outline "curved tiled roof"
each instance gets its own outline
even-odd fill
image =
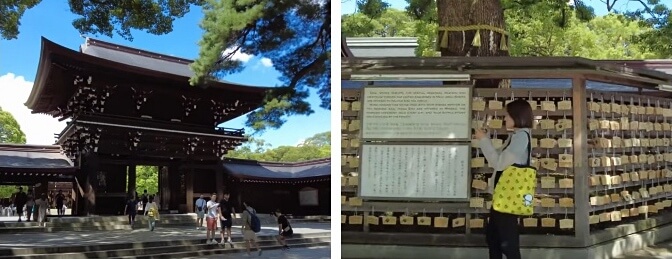
[[[223,161],[223,165],[226,172],[235,177],[250,179],[302,179],[326,177],[330,177],[331,171],[331,162],[330,158],[291,163],[281,162],[261,162],[252,160],[234,159],[228,158]]]
[[[0,144],[0,170],[5,171],[29,171],[52,172],[56,171],[61,172],[74,172],[75,168],[71,160],[61,153],[61,147],[52,145],[30,145],[8,144]]]

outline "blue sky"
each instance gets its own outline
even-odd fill
[[[77,50],[84,40],[71,24],[76,17],[69,11],[68,1],[44,1],[24,14],[21,21],[19,38],[14,40],[0,40],[0,107],[14,114],[28,138],[30,144],[53,144],[53,134],[61,131],[63,123],[57,123],[43,115],[30,115],[23,105],[32,85],[38,64],[40,51],[40,38],[44,37],[60,45]],[[100,35],[86,35],[93,38],[141,49],[185,58],[196,59],[199,49],[197,44],[203,31],[198,25],[203,15],[200,9],[192,7],[191,12],[184,17],[175,21],[173,32],[165,35],[153,35],[133,30],[134,41],[130,42],[114,34],[112,38]],[[319,97],[312,92],[309,100],[316,113],[309,116],[291,116],[285,125],[277,130],[269,130],[256,137],[264,139],[274,147],[285,145],[295,145],[304,139],[318,133],[330,130],[330,111],[320,108]],[[271,67],[268,67],[269,63],[261,57],[250,57],[243,54],[237,57],[248,59],[246,63],[247,67],[243,72],[226,77],[225,80],[249,85],[268,86],[275,86],[281,83],[277,79],[280,74]],[[224,124],[225,127],[236,128],[244,128],[245,115]]]

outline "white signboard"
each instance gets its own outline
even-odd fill
[[[469,144],[438,145],[399,145],[365,144],[362,148],[360,170],[360,196],[369,199],[381,198],[387,200],[400,200],[427,199],[450,200],[465,200],[469,198],[469,174],[470,148]]]
[[[471,139],[470,114],[471,87],[364,87],[362,130],[362,139],[394,139],[417,140],[423,139],[428,140],[467,140]]]

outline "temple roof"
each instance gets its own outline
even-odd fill
[[[140,68],[144,68],[156,71],[190,78],[195,74],[190,68],[189,65],[195,61],[186,59],[139,49],[107,42],[95,39],[86,38],[86,41],[80,47],[80,52],[92,56]],[[218,80],[218,82],[242,86],[255,87],[231,82],[223,80]]]
[[[0,171],[25,172],[31,171],[48,172],[74,172],[75,168],[71,160],[61,153],[61,147],[52,145],[31,145],[9,144],[0,144]]]
[[[236,159],[226,158],[223,162],[224,169],[231,175],[238,178],[253,179],[300,179],[324,177],[330,177],[331,173],[331,163],[330,158],[291,163],[281,162],[262,162],[251,160]]]
[[[25,105],[35,113],[45,113],[50,114],[60,105],[64,104],[76,89],[73,85],[73,78],[69,73],[85,74],[89,72],[104,74],[109,77],[123,77],[129,84],[150,83],[165,87],[178,87],[183,91],[195,91],[196,87],[190,86],[188,81],[193,74],[189,68],[189,64],[194,61],[137,49],[93,39],[88,39],[80,47],[80,51],[76,51],[42,38],[42,44],[40,58],[36,77],[31,93]],[[261,87],[245,85],[223,81],[209,81],[203,87],[211,96],[213,91],[224,93],[222,98],[228,96],[241,95],[261,103],[266,92],[273,87]]]

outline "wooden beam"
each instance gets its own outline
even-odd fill
[[[584,77],[576,77],[572,79],[572,89],[573,133],[574,184],[575,216],[574,222],[575,226],[575,236],[583,244],[587,244],[590,233],[590,225],[588,219],[590,209],[589,198],[589,185],[587,171],[588,166],[587,135],[587,119],[588,113],[587,109],[586,80]]]

